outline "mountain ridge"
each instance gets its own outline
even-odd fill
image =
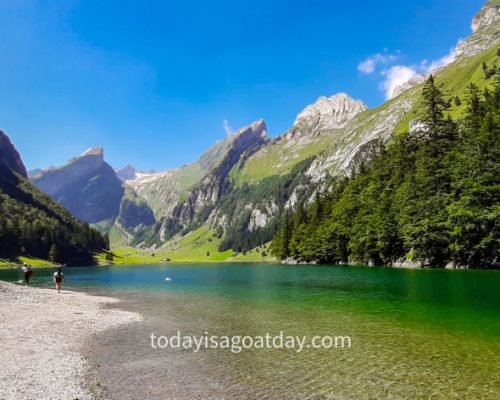
[[[120,204],[124,191],[121,183],[112,167],[104,161],[104,149],[97,147],[87,150],[79,156],[72,159],[64,166],[46,170],[31,178],[34,185],[70,210],[76,217],[89,223],[93,223],[116,218],[119,212]]]

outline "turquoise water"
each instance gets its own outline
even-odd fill
[[[88,354],[96,362],[98,379],[109,391],[110,398],[122,399],[133,398],[268,398],[272,399],[311,398],[339,399],[382,398],[500,398],[500,273],[496,271],[413,270],[380,268],[309,266],[288,266],[261,264],[177,265],[83,268],[68,269],[66,287],[115,296],[123,300],[119,307],[139,312],[146,318],[143,323],[121,328],[94,339],[87,347]],[[237,354],[221,349],[207,349],[198,353],[177,349],[151,349],[149,333],[168,336],[178,331],[183,334],[250,335],[276,334],[282,331],[288,336],[349,335],[353,341],[350,349],[305,349],[300,353],[284,349],[249,349]],[[51,270],[35,270],[33,285],[50,285]],[[17,271],[0,271],[0,279],[11,280],[21,279]],[[165,283],[164,277],[171,277],[172,283]]]

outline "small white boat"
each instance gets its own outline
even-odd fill
[[[172,282],[172,279],[169,277],[167,277],[163,280],[165,280],[165,282]]]

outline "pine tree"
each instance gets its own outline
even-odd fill
[[[282,221],[282,225],[275,236],[271,243],[270,250],[271,254],[281,260],[288,258],[291,254],[290,249],[290,242],[292,238],[293,233],[293,229],[292,214],[290,210],[286,210],[283,217]]]
[[[484,77],[485,80],[489,79],[489,72],[488,67],[486,63],[487,62],[483,62],[482,64],[482,68]]]
[[[442,92],[436,85],[434,77],[431,75],[426,82],[423,88],[422,95],[423,93],[423,114],[421,121],[425,123],[430,134],[438,135],[443,124],[444,118],[444,112],[448,107],[448,103],[444,100]]]

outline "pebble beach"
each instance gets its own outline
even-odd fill
[[[55,289],[26,287],[0,281],[0,353],[2,378],[0,382],[0,399],[7,400],[92,399],[102,397],[102,388],[97,387],[87,379],[90,363],[80,354],[80,348],[85,341],[98,333],[123,325],[140,321],[141,317],[137,314],[121,310],[106,308],[106,305],[117,302],[117,299],[88,295],[84,293],[62,290],[59,295]]]

